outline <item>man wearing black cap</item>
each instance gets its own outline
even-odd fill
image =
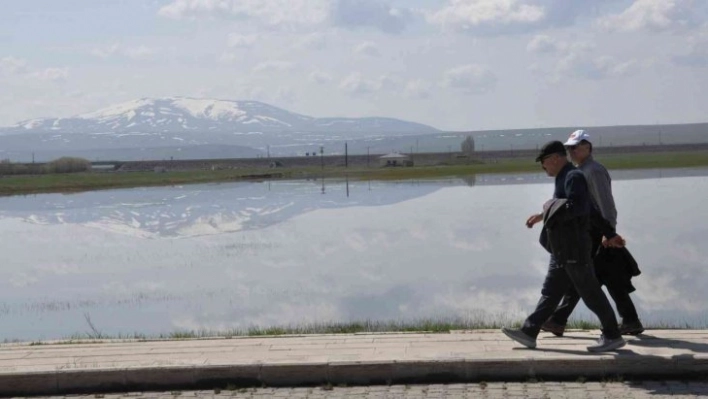
[[[581,170],[586,178],[591,197],[603,217],[615,228],[617,224],[617,212],[611,186],[611,178],[606,168],[593,158],[590,136],[585,130],[575,130],[564,144],[574,165]],[[610,296],[615,302],[617,310],[622,319],[620,326],[620,332],[624,335],[636,335],[642,333],[644,329],[630,295],[634,288],[629,281],[630,277],[624,268],[615,264],[603,265],[609,257],[617,256],[618,252],[610,252],[604,249],[598,256],[598,250],[602,241],[602,233],[594,227],[591,231],[592,245],[591,252],[595,258],[595,267],[601,266],[597,271],[600,283],[604,283]],[[560,305],[548,321],[542,326],[542,330],[551,332],[557,336],[562,336],[569,317],[580,299],[576,291],[571,287],[564,297]]]
[[[566,149],[561,141],[552,141],[544,145],[536,159],[549,176],[555,177],[555,189],[553,199],[544,206],[544,213],[532,215],[526,222],[526,226],[530,228],[538,222],[544,221],[544,228],[541,234],[541,243],[551,254],[549,268],[544,282],[540,299],[534,312],[528,316],[521,329],[502,328],[502,332],[512,339],[529,348],[536,348],[536,339],[544,322],[551,316],[569,287],[574,286],[588,308],[597,315],[602,325],[602,334],[596,345],[587,346],[588,351],[594,352],[611,351],[622,347],[627,343],[621,336],[614,312],[597,279],[592,265],[590,227],[591,223],[601,220],[605,222],[602,226],[603,233],[608,240],[605,245],[614,246],[623,246],[623,240],[606,221],[597,215],[597,211],[592,204],[586,180],[582,172],[574,167],[567,159]]]

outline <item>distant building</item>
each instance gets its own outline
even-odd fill
[[[379,157],[379,162],[380,166],[384,167],[397,166],[413,166],[413,162],[408,155],[397,153],[390,153]]]
[[[110,164],[92,164],[90,170],[94,172],[112,172],[116,170],[116,165]]]

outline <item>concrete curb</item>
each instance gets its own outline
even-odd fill
[[[371,361],[357,362],[252,364],[248,365],[150,367],[90,370],[60,370],[56,371],[7,374],[0,374],[0,396],[56,395],[86,393],[189,389],[210,389],[231,387],[347,385],[370,385],[391,384],[513,381],[534,379],[543,380],[576,380],[580,377],[590,380],[620,377],[627,378],[700,378],[708,374],[708,360],[687,356],[612,355],[570,359],[547,358],[478,360],[474,359],[415,361]]]

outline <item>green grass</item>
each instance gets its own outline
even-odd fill
[[[146,172],[114,173],[90,173],[56,174],[8,176],[0,178],[0,195],[26,194],[56,192],[73,192],[104,189],[149,186],[163,186],[243,180],[256,173],[261,174],[270,173],[265,169],[263,170],[216,171],[185,171],[164,173]]]
[[[384,168],[357,170],[351,170],[348,175],[356,177],[365,177],[382,180],[398,179],[447,177],[461,177],[476,174],[535,172],[542,172],[540,164],[528,159],[508,158],[500,159],[495,163],[488,162],[479,164],[461,165],[427,166],[400,168]],[[708,151],[693,151],[691,152],[641,153],[599,156],[595,159],[599,161],[611,170],[703,167],[708,166]]]
[[[644,153],[622,155],[616,154],[597,157],[597,160],[601,162],[609,169],[641,169],[664,168],[676,168],[699,167],[708,166],[708,152],[704,151],[691,151],[689,152]]]
[[[57,192],[66,193],[105,189],[153,186],[168,186],[190,184],[227,182],[271,178],[267,175],[277,174],[279,179],[294,179],[319,177],[382,180],[397,180],[454,177],[463,177],[478,174],[531,172],[541,172],[539,164],[530,159],[510,158],[501,158],[494,161],[450,165],[403,167],[396,168],[364,167],[328,167],[323,170],[318,167],[301,167],[283,168],[275,170],[266,168],[206,171],[200,170],[160,173],[150,172],[108,173],[88,173],[5,176],[0,178],[0,195],[15,195]],[[703,167],[708,165],[708,151],[689,151],[687,152],[639,153],[600,156],[596,157],[610,170],[631,169]]]
[[[196,331],[185,330],[164,334],[151,335],[142,333],[137,333],[129,335],[102,335],[101,339],[97,339],[89,333],[75,334],[58,342],[33,341],[29,345],[82,344],[92,344],[99,343],[109,340],[133,340],[142,341],[165,340],[183,340],[212,338],[253,337],[272,337],[292,335],[323,334],[389,333],[427,333],[446,334],[461,330],[497,330],[504,326],[517,328],[521,326],[523,320],[500,316],[493,319],[472,317],[466,318],[449,318],[423,319],[407,321],[378,321],[370,320],[347,322],[331,322],[238,329],[223,331],[200,330]],[[693,324],[686,322],[672,323],[664,322],[644,323],[646,329],[703,329],[707,327],[706,323]],[[602,328],[598,322],[581,319],[571,319],[567,326],[567,330],[596,330]],[[13,339],[13,343],[21,342]]]

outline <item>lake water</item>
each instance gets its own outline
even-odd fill
[[[462,180],[382,182],[306,181],[218,184],[102,191],[68,195],[54,194],[0,198],[0,339],[51,339],[89,332],[87,315],[97,329],[109,335],[169,333],[180,330],[220,330],[318,322],[366,320],[414,320],[427,317],[523,318],[537,303],[549,256],[537,243],[539,229],[524,228],[524,222],[552,194],[552,179],[540,174],[482,175]],[[613,172],[613,186],[619,212],[619,228],[643,273],[633,281],[638,290],[632,295],[644,322],[707,326],[708,278],[708,207],[708,168]],[[581,304],[573,316],[594,319]]]

